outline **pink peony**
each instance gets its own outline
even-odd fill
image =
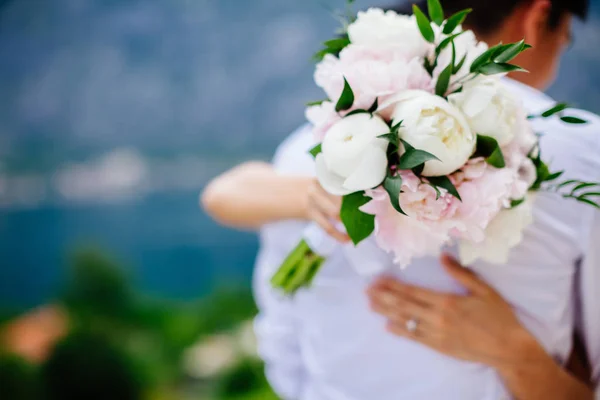
[[[319,105],[311,106],[306,109],[305,114],[306,118],[313,126],[313,133],[315,141],[319,143],[322,142],[328,130],[336,123],[342,119],[341,115],[335,111],[335,105],[331,102],[326,101]]]
[[[451,177],[462,199],[459,203],[455,217],[460,223],[454,231],[453,236],[467,239],[476,242],[483,241],[485,229],[491,221],[507,204],[517,177],[514,170],[506,168],[498,169],[488,165],[483,159],[474,159],[469,161],[462,170]]]
[[[355,101],[353,109],[362,109],[369,108],[378,97],[380,104],[392,95],[408,89],[420,89],[430,91],[434,90],[432,80],[424,68],[420,59],[408,57],[401,45],[395,45],[368,47],[350,44],[341,52],[339,58],[329,55],[317,66],[315,74],[315,81],[327,94],[334,103],[339,99],[343,90],[345,77],[349,83],[355,95]]]
[[[439,254],[441,247],[450,240],[450,231],[456,226],[456,222],[453,218],[458,206],[458,201],[447,193],[443,193],[437,201],[435,189],[426,184],[422,184],[416,176],[409,172],[402,172],[403,182],[402,188],[403,192],[400,196],[400,205],[409,216],[401,215],[393,208],[388,193],[381,187],[367,191],[367,196],[372,197],[371,201],[361,208],[363,212],[374,215],[376,224],[375,237],[377,243],[384,251],[394,253],[394,262],[405,268],[414,257],[419,257]]]

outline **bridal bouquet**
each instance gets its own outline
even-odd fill
[[[528,116],[520,103],[505,87],[501,79],[506,73],[523,70],[509,62],[530,47],[524,41],[490,47],[477,41],[473,33],[460,27],[471,10],[465,10],[445,19],[440,0],[428,0],[428,16],[415,5],[413,17],[373,8],[350,20],[344,36],[325,42],[325,49],[317,54],[320,61],[316,68],[315,81],[328,95],[327,100],[310,104],[306,112],[319,144],[310,151],[315,158],[318,181],[327,192],[342,197],[341,221],[355,246],[371,235],[380,249],[393,254],[395,263],[404,268],[416,257],[438,254],[443,246],[457,242],[462,263],[469,264],[479,258],[496,263],[506,263],[509,250],[521,241],[524,228],[531,223],[531,207],[536,192],[543,189],[554,190],[582,202],[598,206],[592,199],[597,194],[586,190],[598,184],[575,181],[557,183],[563,172],[552,173],[541,158],[537,137],[527,120],[535,117],[546,118],[557,115],[566,123],[586,123],[580,119],[565,114],[566,105],[560,104],[539,116]],[[314,226],[305,231],[305,238],[290,254],[272,280],[273,285],[290,294],[309,284],[332,249],[330,238]]]

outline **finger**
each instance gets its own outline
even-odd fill
[[[342,243],[345,243],[349,241],[349,237],[345,234],[336,229],[333,223],[324,215],[318,212],[311,212],[310,216],[312,220],[318,224],[328,235],[332,237],[336,240]]]
[[[444,254],[441,258],[441,262],[447,272],[457,281],[470,291],[476,294],[484,295],[496,292],[491,287],[484,282],[474,273],[469,269],[461,265],[458,261],[448,254]]]
[[[423,288],[406,284],[396,279],[384,277],[377,281],[374,285],[374,290],[386,290],[394,292],[403,297],[411,299],[431,308],[435,307],[439,307],[445,303],[449,295],[437,292]]]
[[[386,326],[386,330],[394,335],[414,341],[426,346],[432,349],[437,350],[441,348],[441,336],[435,333],[435,331],[431,331],[420,325],[414,330],[412,331],[407,328],[406,324],[400,324],[392,322],[388,322]]]
[[[314,192],[310,200],[313,206],[319,210],[328,217],[340,221],[340,212],[341,206],[337,204],[332,198],[332,197],[322,190]]]
[[[389,293],[376,293],[370,296],[370,304],[373,311],[385,317],[390,320],[401,323],[405,323],[412,319],[426,323],[427,325],[434,326],[437,319],[435,311],[431,309],[424,307],[420,304],[401,298]]]

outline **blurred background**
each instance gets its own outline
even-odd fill
[[[343,6],[343,0],[271,1],[267,0],[0,0],[0,345],[0,399],[272,399],[257,356],[250,322],[255,312],[250,293],[250,282],[257,242],[255,234],[229,231],[214,224],[198,209],[198,193],[211,177],[248,158],[268,160],[278,144],[303,121],[304,102],[323,97],[312,81],[311,56],[338,25],[332,13]],[[549,91],[554,97],[600,113],[600,53],[594,50],[600,48],[600,1],[593,0],[591,21],[575,28],[575,43],[568,53],[558,81]],[[390,4],[391,0],[359,0],[357,8]]]

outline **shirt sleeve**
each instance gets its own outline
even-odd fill
[[[306,374],[300,344],[301,325],[294,299],[283,295],[271,287],[269,280],[284,259],[301,238],[305,224],[297,221],[284,221],[264,227],[261,232],[261,250],[258,257],[254,281],[254,290],[259,312],[255,324],[259,353],[265,363],[265,370],[268,381],[279,396],[286,400],[300,399],[306,380]],[[308,152],[313,144],[312,134],[309,126],[304,126],[288,137],[279,147],[273,160],[273,166],[281,174],[310,176],[314,175],[314,161]]]

